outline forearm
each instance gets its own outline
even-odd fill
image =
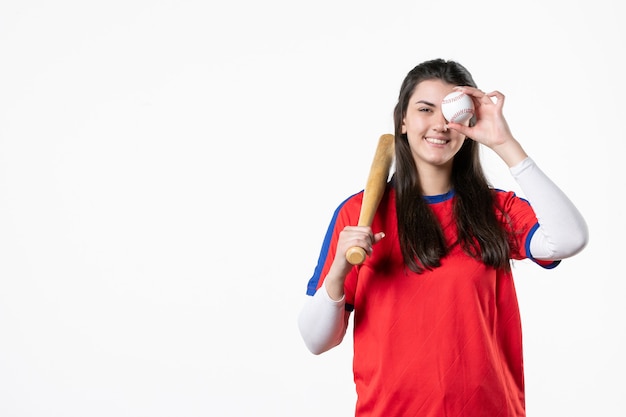
[[[315,354],[320,354],[338,345],[342,341],[347,329],[349,314],[345,309],[345,298],[343,297],[338,301],[331,299],[324,285],[317,290],[314,296],[307,296],[307,299],[298,317],[298,326],[302,337],[308,349]]]
[[[528,157],[527,153],[525,151],[521,145],[516,139],[509,135],[507,135],[507,139],[500,144],[491,146],[491,148],[507,165],[510,168],[518,164]]]
[[[587,225],[582,215],[570,200],[557,185],[546,176],[534,162],[531,158],[527,158],[510,168],[511,173],[524,192],[526,198],[531,204],[539,222],[540,227],[532,237],[530,244],[530,251],[532,256],[537,259],[563,259],[574,255],[582,250],[588,242],[588,230]]]

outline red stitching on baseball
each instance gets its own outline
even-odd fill
[[[458,111],[451,117],[449,121],[451,122],[455,122],[456,119],[461,115],[468,113],[473,113],[473,110],[468,108],[466,108]]]
[[[442,104],[448,104],[459,100],[465,96],[465,94],[463,93],[459,93],[459,94],[451,98],[450,98],[443,100]]]

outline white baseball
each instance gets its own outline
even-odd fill
[[[463,123],[472,117],[474,113],[474,105],[470,96],[458,91],[454,91],[446,96],[443,100],[441,106],[442,112],[447,121],[453,123]]]

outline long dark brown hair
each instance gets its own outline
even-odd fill
[[[419,64],[409,72],[402,83],[397,103],[394,110],[396,171],[393,178],[396,191],[396,206],[400,244],[405,264],[413,271],[418,273],[440,266],[440,260],[450,251],[450,246],[446,243],[442,229],[423,194],[419,179],[419,173],[411,152],[406,134],[402,134],[402,126],[410,98],[417,85],[424,80],[439,79],[449,84],[477,87],[468,70],[457,62],[435,59]],[[454,210],[458,232],[458,243],[467,254],[481,260],[484,264],[497,268],[510,269],[509,256],[510,251],[506,231],[496,218],[493,191],[484,174],[479,155],[479,144],[467,137],[458,153],[454,156],[451,180],[455,195]],[[469,125],[473,125],[475,121],[471,120]]]

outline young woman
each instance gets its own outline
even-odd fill
[[[307,298],[297,322],[306,346],[316,355],[329,350],[343,341],[350,316],[354,312],[354,379],[358,396],[355,415],[359,417],[525,416],[521,321],[511,269],[511,260],[530,259],[545,268],[554,268],[563,259],[575,255],[585,247],[589,238],[586,222],[570,200],[540,169],[513,136],[503,115],[504,96],[499,92],[485,93],[477,88],[469,72],[459,63],[437,59],[418,64],[403,80],[394,114],[396,171],[390,180],[371,227],[357,227],[363,192],[350,196],[337,208],[328,229],[314,274],[308,283]],[[480,144],[493,150],[506,163],[526,198],[493,188],[487,181],[479,157]],[[475,108],[474,118],[462,124],[448,123],[442,114],[441,103],[445,96],[456,89],[472,97]],[[345,253],[352,246],[362,247],[368,255],[364,263],[355,267],[346,260]]]

